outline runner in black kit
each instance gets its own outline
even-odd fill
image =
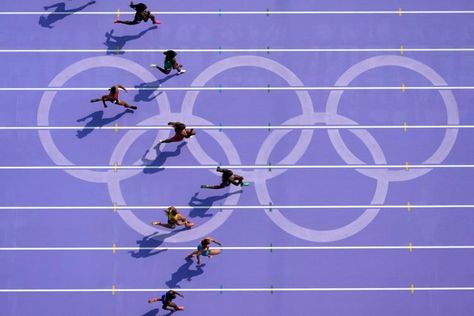
[[[184,298],[184,296],[176,291],[170,290],[160,298],[152,298],[148,300],[148,303],[154,303],[160,301],[162,302],[162,307],[164,310],[173,311],[180,311],[184,310],[184,306],[179,306],[175,303],[173,301],[176,297],[177,296]]]
[[[221,184],[217,185],[201,185],[201,188],[212,189],[221,189],[230,185],[231,184],[238,186],[244,186],[244,178],[241,176],[228,169],[224,169],[219,167],[215,170],[222,173],[222,180]]]
[[[119,23],[129,25],[134,25],[138,24],[143,21],[147,22],[149,18],[151,20],[153,24],[161,24],[161,22],[154,17],[148,9],[147,11],[147,7],[146,5],[142,3],[134,4],[133,1],[130,3],[130,7],[136,11],[136,13],[133,21],[122,21],[118,19],[115,20],[114,23]]]
[[[118,105],[123,106],[130,109],[136,110],[137,108],[136,106],[132,106],[130,105],[126,102],[118,98],[119,94],[119,89],[123,89],[127,94],[128,92],[125,87],[119,84],[115,85],[109,89],[109,93],[108,95],[104,95],[100,98],[90,100],[91,103],[102,101],[103,103],[104,108],[107,108],[106,101],[108,101]]]

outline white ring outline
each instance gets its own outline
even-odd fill
[[[277,75],[284,80],[291,86],[304,86],[303,82],[299,79],[295,73],[281,63],[268,58],[252,55],[240,55],[226,58],[215,63],[203,70],[193,81],[191,86],[196,87],[202,87],[210,80],[219,74],[227,70],[239,67],[254,67],[263,69],[271,72]],[[302,130],[297,142],[291,152],[278,163],[287,163],[292,160],[297,160],[292,153],[301,145],[307,149],[312,138],[314,130]],[[314,106],[311,97],[307,91],[295,91],[300,102],[302,114],[311,115],[314,111]],[[192,114],[197,97],[201,91],[187,91],[182,103],[181,112],[184,114]],[[244,170],[239,173],[245,178],[250,181],[256,180],[259,176],[263,176],[267,179],[275,177],[287,171],[283,169],[276,169],[274,173],[263,173],[258,169],[249,172]],[[193,145],[193,149],[203,151],[197,140]],[[268,160],[262,163],[267,164]],[[205,164],[201,160],[200,164]]]
[[[290,70],[281,64],[270,59],[257,56],[238,56],[227,58],[216,63],[203,70],[190,86],[203,86],[216,75],[229,69],[238,67],[253,66],[268,70],[278,75],[292,85],[299,86],[303,84],[299,78]],[[222,225],[234,210],[226,210],[220,213],[215,214],[211,220],[190,230],[180,232],[164,239],[168,242],[183,242],[197,239],[207,235]],[[169,113],[168,120],[184,120],[189,124],[206,125],[211,123],[193,114],[193,108],[199,91],[188,91],[183,100],[181,113]],[[144,235],[149,235],[155,232],[165,234],[169,232],[154,228],[143,222],[130,210],[122,210],[118,212],[126,223],[136,231]],[[205,131],[216,140],[223,148],[229,162],[235,165],[240,165],[241,161],[237,150],[225,133],[214,131]],[[119,142],[113,152],[110,163],[121,163],[127,149],[123,149],[123,153],[118,155],[117,151],[124,141],[129,147],[144,131],[128,131]],[[188,148],[194,157],[203,165],[218,165],[218,163],[207,154],[195,139],[188,143]],[[127,205],[120,189],[120,180],[115,178],[109,178],[108,187],[113,202],[122,205]],[[296,91],[302,107],[303,115],[309,115],[314,112],[313,103],[307,91]],[[306,150],[312,138],[313,130],[306,130],[301,132],[300,137],[293,151],[302,145]],[[252,172],[240,172],[247,180],[252,181],[256,180],[255,174],[261,175],[261,170],[257,169]],[[157,117],[143,121],[138,125],[147,125],[158,124]],[[239,197],[230,196],[224,201],[225,205],[237,203]],[[280,171],[265,177],[266,179],[273,178],[287,170],[277,170]],[[294,156],[290,153],[283,160]],[[231,193],[238,190],[232,188]],[[161,114],[160,119],[164,119]]]
[[[411,70],[423,76],[437,86],[447,86],[446,82],[435,70],[423,63],[414,59],[402,56],[390,55],[382,55],[369,58],[357,63],[344,72],[335,83],[335,86],[348,86],[353,80],[366,71],[381,67],[390,66],[396,66]],[[382,176],[387,178],[390,181],[405,181],[412,180],[430,172],[432,169],[427,168],[425,169],[414,169],[407,173],[405,170],[365,169],[356,169],[361,173],[369,177],[376,179]],[[421,164],[438,164],[442,163],[451,151],[456,141],[459,129],[446,129],[445,135],[438,149]],[[338,130],[330,130],[328,131],[331,142],[341,158],[348,164],[366,164],[353,154],[343,140]],[[443,100],[446,107],[447,117],[447,124],[458,125],[459,121],[458,107],[452,90],[440,90],[439,92]],[[329,113],[327,125],[334,124],[331,120],[337,113],[340,99],[344,91],[338,90],[332,90],[329,95],[326,105],[326,113]]]
[[[297,80],[299,85],[303,85],[299,78],[286,67],[270,59],[257,56],[237,56],[235,57],[231,57],[220,61],[208,67],[193,81],[193,86],[198,86],[203,84],[202,81],[206,82],[219,73],[227,69],[243,66],[255,66],[269,70],[275,73],[272,69],[268,69],[260,64],[256,65],[252,64],[254,58],[260,59],[265,65],[269,63],[281,67],[280,69],[286,70]],[[378,58],[391,60],[393,64],[387,64],[392,65],[399,66],[413,70],[423,75],[423,73],[415,69],[411,68],[414,65],[419,65],[427,72],[435,75],[435,80],[426,76],[425,77],[437,85],[447,85],[443,78],[427,65],[412,59],[406,57],[396,56],[377,56],[365,60],[351,67],[336,81],[336,86],[344,85],[345,76],[347,76],[353,72],[360,71],[359,67],[378,59]],[[336,113],[337,111],[338,102],[343,92],[344,91],[336,91],[332,90],[328,98],[326,106],[328,113],[315,113],[313,108],[312,101],[307,91],[298,91],[297,94],[301,102],[302,98],[298,93],[301,92],[308,94],[303,98],[307,97],[307,101],[311,102],[311,113],[309,113],[309,109],[302,104],[303,115],[309,115],[313,116],[321,115],[325,115],[327,119],[326,123],[328,124],[333,123],[334,118],[344,118]],[[48,91],[43,94],[38,112],[38,124],[48,124],[48,120],[49,110],[56,92],[52,91]],[[458,129],[453,129],[454,133],[448,134],[448,130],[443,139],[442,146],[446,143],[448,144],[448,153],[441,153],[441,145],[433,155],[424,162],[437,163],[432,161],[438,159],[444,160],[451,150],[456,140]],[[78,170],[68,170],[67,172],[74,176],[87,181],[96,182],[109,182],[110,178],[110,173],[104,178],[105,172],[100,172],[88,170],[82,170],[76,175],[72,174]],[[185,96],[182,106],[182,111],[185,113],[170,113],[169,104],[167,96],[162,94],[165,99],[167,110],[167,114],[171,115],[182,115],[189,111],[191,115],[192,115],[192,109],[199,91],[188,91]],[[376,176],[365,174],[366,175],[377,180],[377,188],[379,184],[379,181],[386,180],[387,190],[389,181],[396,181],[409,180],[422,175],[430,171],[425,169],[418,170],[420,174],[404,179],[388,179],[388,174],[389,170],[365,170],[355,169],[359,172],[363,173],[367,171],[378,171]],[[291,157],[299,159],[302,156],[294,153],[299,145],[303,144],[306,151],[312,138],[313,131],[303,131],[302,131],[297,143],[289,154],[279,162],[286,161]],[[459,121],[457,110],[457,105],[454,96],[450,90],[440,91],[446,106],[448,106],[447,102],[454,102],[454,115],[448,109],[448,124],[456,124],[456,121],[449,121],[452,119]],[[340,151],[342,147],[342,152],[347,151],[345,154],[349,153],[353,156],[351,159],[356,158],[360,163],[364,163],[352,154],[343,142],[341,147],[339,147],[334,144],[335,140],[337,143],[339,137],[342,143],[342,138],[337,130],[327,130],[334,147],[343,160],[347,162],[341,154]],[[281,173],[274,172],[271,177],[261,178],[258,177],[258,173],[265,173],[261,170],[255,170],[259,172],[253,172],[252,175],[256,175],[252,179],[259,185],[276,176],[286,171],[284,170],[277,170]],[[350,130],[364,142],[363,138],[359,136],[363,134],[368,135],[370,140],[373,140],[373,143],[381,152],[374,155],[374,160],[380,153],[383,156],[380,146],[375,141],[371,134],[364,130],[358,130],[354,131]],[[55,77],[49,86],[57,86],[56,80],[61,81],[61,75],[63,75],[66,70],[74,70],[74,66],[85,61],[84,59],[68,67]],[[312,238],[306,240],[321,241],[325,241],[344,239],[356,233],[355,232],[345,235],[347,236],[337,239],[332,238],[334,237]],[[193,148],[193,151],[197,151],[205,154],[206,155],[204,159],[208,161],[213,161],[204,151],[200,145],[195,142],[193,146],[188,146]],[[369,209],[364,212],[359,219],[366,214],[372,213],[371,218],[368,223],[359,229],[359,231],[369,224],[377,214],[378,210]],[[42,132],[47,136],[42,135],[47,139],[49,137],[52,142],[52,138],[49,131],[39,131],[43,146],[49,155],[49,153],[41,137]],[[129,61],[119,57],[103,56],[105,57],[95,57],[89,58],[86,60],[95,59],[100,59],[104,58],[109,59],[121,59]],[[68,165],[72,165],[72,163],[60,153],[60,154],[65,160],[58,164]],[[48,111],[40,111],[44,105],[43,102],[47,101],[51,102],[47,106]],[[396,59],[401,59],[408,59],[411,63],[400,64]],[[274,223],[279,213],[282,216],[283,215],[276,210],[271,218]],[[216,71],[217,65],[221,66],[224,65],[230,67],[223,70]],[[171,242],[180,242],[182,241],[173,240],[178,236],[173,236],[165,240]],[[229,65],[228,63],[236,59],[241,63],[238,65]],[[207,71],[214,73],[210,78],[206,80]],[[120,177],[116,177],[112,180],[119,182],[125,178]],[[113,67],[123,69],[125,69],[120,67],[110,66],[110,61],[103,67]],[[370,69],[378,67],[387,66],[385,63],[384,65],[372,66],[368,68]],[[257,162],[261,156],[262,158],[261,149],[257,155]],[[269,142],[269,140],[272,134],[265,139],[264,144]],[[46,113],[46,121],[39,113]],[[86,179],[79,173],[84,171],[86,175]],[[353,225],[354,221],[352,223],[338,229],[339,230],[350,225]],[[153,75],[149,74],[154,77],[151,79],[145,79],[152,81],[156,80]],[[161,110],[163,104],[157,101]],[[292,223],[290,224],[296,225],[300,229],[307,229]],[[298,118],[298,116],[287,121],[286,123]],[[305,132],[311,137],[303,137]],[[287,78],[277,73],[279,75],[288,82]],[[82,69],[75,74],[85,71],[83,67]],[[277,131],[282,132],[284,136],[288,131]],[[155,116],[140,123],[147,122]],[[357,74],[354,78],[350,79],[346,85],[357,76]],[[192,116],[196,119],[202,120],[196,116]],[[96,176],[99,172],[102,176],[96,177]],[[144,71],[144,68],[135,63],[136,66],[141,67]],[[199,158],[193,153],[194,157],[199,160]],[[69,78],[60,84],[61,85],[65,83]],[[277,138],[282,133],[278,134],[275,134]],[[358,124],[352,121],[350,124]],[[52,160],[56,162],[54,158],[50,156]],[[54,149],[57,149],[57,147],[53,144]],[[372,200],[372,204],[378,204],[380,203],[375,203]],[[165,113],[166,111],[160,111],[160,113]],[[237,152],[234,146],[232,145],[233,149]],[[269,189],[265,186],[267,193]],[[156,228],[152,230],[156,233]],[[136,173],[141,172],[138,169]],[[229,139],[229,144],[233,144],[230,141]],[[306,230],[303,235],[307,234]],[[115,148],[113,152],[117,152]],[[86,173],[91,172],[91,175]],[[333,103],[335,99],[337,102]],[[193,142],[189,143],[193,145]],[[228,214],[227,218],[231,214]],[[89,68],[90,69],[98,66]],[[367,71],[365,70],[360,73]],[[284,230],[288,232],[285,228]]]
[[[372,209],[367,209],[356,219],[350,223],[336,229],[324,230],[317,230],[304,227],[297,224],[286,218],[278,209],[272,208],[272,212],[265,212],[276,225],[289,234],[304,240],[316,242],[329,242],[341,240],[349,237],[359,232],[369,225],[375,218],[380,210],[376,208]],[[381,148],[372,135],[366,130],[349,130],[356,136],[367,146],[375,162],[379,164],[385,164],[386,160]],[[288,120],[283,124],[299,124],[302,120],[305,124],[312,123],[326,123],[328,114],[319,111],[310,116],[299,115]],[[387,195],[389,187],[389,181],[383,178],[376,178],[377,184],[373,199],[369,204],[383,204]],[[261,204],[267,204],[272,201],[268,188],[266,179],[262,178],[255,182],[257,196]],[[284,130],[279,133],[275,133],[270,140],[265,142],[262,148],[264,152],[270,153],[284,136],[291,131]],[[332,120],[337,122],[337,124],[355,124],[355,122],[338,114]],[[267,151],[266,147],[270,147]]]
[[[124,209],[117,212],[125,222],[133,229],[137,232],[145,236],[150,235],[157,232],[161,234],[170,236],[163,239],[163,241],[174,243],[186,242],[198,239],[211,233],[225,223],[234,210],[230,209],[226,209],[214,214],[208,221],[191,229],[182,231],[175,233],[150,226],[142,221],[135,215],[133,211]],[[151,125],[185,118],[186,122],[197,125],[206,125],[211,123],[203,118],[191,115],[184,116],[180,113],[171,113],[166,115],[157,115],[144,120],[138,125]],[[110,161],[115,161],[121,163],[127,150],[121,146],[130,146],[147,130],[130,130],[121,139],[114,150]],[[109,194],[113,202],[119,205],[126,205],[120,185],[122,179],[110,177],[107,183]],[[205,130],[209,135],[215,139],[217,143],[227,145],[232,144],[230,140],[225,134],[215,130]],[[240,161],[236,148],[231,145],[232,150],[224,151],[229,162],[233,165],[236,161]],[[224,205],[237,205],[240,198],[240,195],[230,195],[223,202]],[[236,187],[230,187],[230,193],[236,192],[240,189]],[[193,137],[188,143],[188,149],[195,139]],[[216,161],[205,161],[210,164],[216,164]],[[196,159],[196,155],[190,150]]]
[[[152,75],[149,71],[140,65],[134,62],[124,58],[112,56],[100,56],[83,59],[70,65],[57,74],[53,80],[49,83],[48,87],[60,87],[73,77],[85,71],[96,68],[115,68],[127,71],[135,75],[145,81],[157,81],[156,77]],[[59,149],[54,142],[51,131],[47,130],[38,130],[40,141],[45,151],[53,162],[57,165],[74,165]],[[87,170],[63,170],[67,173],[76,178],[86,181],[96,183],[106,183],[109,177],[117,177],[112,170],[103,171]],[[48,126],[51,107],[58,91],[46,91],[43,94],[39,104],[37,116],[37,124],[40,126]],[[166,93],[162,93],[156,99],[160,113],[170,113],[170,105]],[[140,172],[139,170],[128,170],[131,172],[125,173],[120,173],[120,177],[131,176]],[[163,130],[158,133],[157,140],[163,134]]]

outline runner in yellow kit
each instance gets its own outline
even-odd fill
[[[170,206],[165,211],[166,214],[168,219],[167,223],[163,223],[159,221],[154,221],[153,220],[152,225],[165,227],[166,228],[173,229],[177,227],[175,226],[183,226],[183,225],[187,228],[191,228],[195,225],[191,222],[177,210],[174,206]]]

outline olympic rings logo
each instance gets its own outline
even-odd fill
[[[300,226],[286,218],[278,209],[273,208],[271,212],[266,212],[270,219],[284,231],[298,238],[315,242],[327,242],[345,239],[361,231],[374,220],[380,209],[367,209],[351,223],[332,230],[316,230]],[[342,74],[334,86],[347,86],[360,75],[372,69],[390,66],[401,67],[418,73],[437,86],[448,85],[436,71],[425,64],[410,58],[402,56],[383,55],[366,59],[354,65]],[[271,59],[257,56],[237,56],[224,59],[208,67],[190,85],[196,87],[205,86],[208,81],[224,71],[238,67],[257,67],[274,73],[287,82],[289,86],[304,86],[303,82],[287,67]],[[295,91],[301,107],[301,114],[288,120],[282,124],[297,125],[321,124],[358,125],[355,121],[338,113],[338,105],[344,91],[338,90],[331,91],[327,100],[325,112],[315,112],[311,97],[306,90]],[[58,74],[50,83],[49,87],[61,87],[81,72],[96,68],[111,67],[131,72],[147,83],[158,79],[146,69],[134,62],[120,57],[110,56],[102,56],[84,59],[71,65]],[[213,123],[193,114],[194,106],[200,91],[188,91],[185,95],[180,112],[172,113],[167,95],[164,91],[155,98],[158,105],[157,114],[142,121],[138,125],[156,125],[169,121],[183,121],[190,125],[213,125]],[[112,201],[120,205],[127,205],[121,189],[121,182],[138,174],[141,170],[126,170],[122,172],[85,170],[64,170],[71,176],[89,182],[106,184]],[[360,173],[377,181],[371,204],[378,205],[384,204],[388,191],[390,182],[412,180],[428,173],[431,169],[417,169],[408,173],[403,171],[382,169],[355,169]],[[208,221],[190,230],[180,232],[165,239],[166,242],[177,243],[195,240],[209,234],[225,223],[234,210],[227,209],[213,215]],[[272,200],[267,181],[288,171],[284,169],[277,169],[271,173],[259,169],[239,172],[248,180],[254,182],[259,203],[267,204]],[[302,130],[292,150],[276,164],[297,164],[309,147],[313,134],[313,130]],[[439,147],[424,163],[429,164],[441,164],[452,150],[457,138],[458,129],[447,129]],[[222,148],[230,165],[241,165],[240,153],[224,132],[213,130],[205,130]],[[43,148],[56,165],[75,165],[58,149],[49,130],[40,130],[39,135]],[[387,164],[384,152],[373,136],[366,130],[356,129],[351,131],[367,148],[376,164]],[[267,164],[273,150],[279,142],[290,131],[286,130],[274,130],[265,139],[257,155],[255,164]],[[129,130],[121,138],[112,153],[109,164],[121,163],[127,151],[145,130]],[[338,130],[328,130],[329,139],[340,157],[348,164],[365,164],[345,144]],[[149,235],[158,231],[161,235],[167,233],[141,221],[131,210],[119,210],[119,214],[130,227],[142,235]],[[41,126],[49,126],[49,114],[56,92],[48,91],[43,94],[38,108],[37,123]],[[447,114],[447,124],[459,124],[458,106],[451,90],[440,90]],[[190,151],[201,165],[219,165],[199,144],[199,138],[195,139],[187,144]],[[237,205],[239,200],[239,195],[231,194],[224,201],[223,205]],[[169,131],[158,131],[154,144],[159,139],[166,137]],[[231,193],[236,192],[237,188],[231,188]]]

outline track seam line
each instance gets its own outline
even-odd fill
[[[403,124],[405,125],[272,125],[271,130],[306,129],[325,130],[332,129],[404,129],[470,129],[474,128],[474,125],[409,125]],[[144,126],[140,125],[134,126],[122,126],[116,125],[118,126],[0,126],[0,130],[78,130],[76,129],[89,130],[99,129],[106,130],[174,130],[168,126]],[[192,125],[187,127],[204,130],[257,130],[268,130],[268,125],[263,126],[247,125],[232,125],[226,126],[222,125],[216,126],[197,126]]]
[[[424,245],[394,246],[276,246],[272,245],[271,247],[265,246],[245,246],[215,247],[213,248],[228,251],[257,251],[262,250],[266,251],[271,250],[273,251],[278,250],[360,250],[434,250],[470,250],[474,249],[474,245]],[[123,247],[114,246],[110,247],[0,247],[0,251],[7,252],[12,251],[16,252],[27,251],[105,251],[111,251],[152,250],[169,250],[174,251],[191,250],[195,250],[195,247],[141,247],[133,246],[129,247],[125,246]]]
[[[174,48],[137,49],[119,49],[118,52],[139,53],[162,52],[170,49],[180,53],[277,53],[284,52],[288,53],[321,52],[393,52],[400,53],[400,47],[397,48],[226,48],[215,49],[211,48],[205,49],[206,48],[196,49]],[[110,49],[0,49],[0,53],[103,53],[110,52]],[[474,48],[470,47],[454,48],[409,48],[403,47],[403,52],[474,52]]]
[[[271,208],[280,209],[368,209],[366,208],[373,209],[377,208],[384,209],[407,209],[408,207],[411,209],[438,209],[455,208],[459,209],[470,208],[474,208],[474,204],[455,204],[451,205],[447,204],[438,205],[434,204],[429,205],[425,204],[411,204],[410,202],[409,206],[405,205],[271,205]],[[169,207],[164,205],[128,206],[114,204],[111,206],[0,206],[0,210],[65,210],[114,210],[118,211],[123,210],[148,210],[165,209]],[[205,206],[194,206],[184,205],[182,206],[174,206],[178,209],[211,209],[216,210],[233,209],[231,210],[240,209],[269,209],[269,205],[239,205]]]
[[[144,87],[140,88],[132,87],[125,88],[130,91],[307,91],[356,91],[360,90],[364,91],[391,90],[400,90],[401,86],[269,86],[252,86],[217,87],[191,86],[189,87]],[[107,90],[110,88],[102,87],[0,87],[0,91],[100,91]],[[404,89],[407,90],[474,90],[474,86],[405,86]]]
[[[71,165],[27,166],[0,166],[0,170],[82,170],[86,169],[95,170],[112,170],[116,171],[121,170],[150,169],[215,169],[218,165],[181,165],[183,166],[175,165],[160,166],[148,165],[117,165]],[[271,169],[383,169],[406,169],[406,164],[394,164],[390,165],[386,164],[374,165],[292,165],[275,165],[271,164]],[[469,169],[474,168],[474,164],[409,164],[410,169]],[[220,167],[228,169],[269,169],[269,165],[221,165]]]
[[[222,15],[294,15],[395,15],[399,16],[400,10],[323,10],[319,11],[309,10],[282,11],[274,10],[266,10],[264,11],[258,10],[256,11],[152,11],[153,14],[162,15],[213,15],[217,16]],[[112,15],[116,15],[117,11],[83,11],[73,12],[63,11],[59,12],[53,11],[1,11],[0,15]],[[474,14],[474,10],[404,10],[403,14],[457,14]],[[133,15],[137,12],[127,11],[123,11],[120,15]]]
[[[411,286],[409,287],[329,287],[313,288],[309,287],[305,288],[280,288],[276,287],[266,288],[180,288],[174,289],[180,292],[390,292],[407,291],[412,292],[413,290],[420,291],[474,291],[474,287],[417,287]],[[55,293],[78,292],[104,292],[108,293],[112,292],[112,288],[86,288],[74,289],[70,288],[46,289],[32,288],[30,289],[0,289],[0,293]],[[164,292],[169,290],[170,288],[118,288],[114,288],[115,292]]]

